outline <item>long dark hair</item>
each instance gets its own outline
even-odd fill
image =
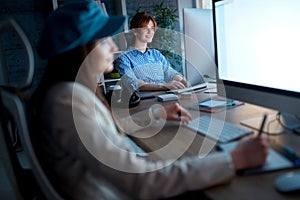
[[[34,104],[35,109],[39,109],[43,101],[44,96],[49,90],[53,86],[61,82],[75,82],[76,77],[81,65],[86,57],[92,50],[95,46],[94,42],[87,44],[83,46],[80,46],[71,50],[55,56],[49,59],[47,67],[42,79],[38,87],[34,93],[32,97],[32,104]],[[101,93],[97,92],[96,94],[101,101],[106,105],[108,105]]]

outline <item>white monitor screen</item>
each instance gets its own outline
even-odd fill
[[[300,92],[300,50],[300,0],[226,0],[215,3],[215,20],[218,60],[218,70],[219,78],[224,80],[285,90],[289,91]]]
[[[185,38],[184,36],[185,47],[186,69],[186,75],[187,79],[192,85],[201,83],[202,79],[201,76],[207,75],[211,77],[215,78],[216,71],[214,62],[215,58],[214,53],[213,28],[213,21],[212,10],[208,9],[188,8],[183,9],[184,28]]]

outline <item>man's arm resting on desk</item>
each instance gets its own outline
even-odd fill
[[[138,84],[138,88],[142,91],[166,91],[170,89],[165,86],[166,85],[160,84],[153,84],[145,82],[139,82]]]
[[[142,91],[151,91],[155,90],[160,91],[166,91],[172,89],[180,89],[185,88],[185,84],[180,81],[174,80],[173,80],[169,82],[164,84],[155,84],[144,82],[139,82],[138,84],[138,88]]]

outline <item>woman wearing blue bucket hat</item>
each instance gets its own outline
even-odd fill
[[[74,1],[60,7],[49,16],[42,33],[37,47],[40,57],[49,59],[47,69],[40,85],[33,97],[32,102],[35,108],[36,118],[40,131],[35,136],[38,141],[41,162],[50,180],[61,195],[67,199],[156,199],[174,196],[189,190],[197,190],[226,182],[234,176],[235,170],[262,165],[265,161],[266,156],[267,142],[264,137],[247,139],[228,155],[224,153],[217,153],[201,159],[197,156],[185,158],[179,160],[157,161],[151,161],[142,156],[137,156],[123,134],[119,132],[112,117],[111,112],[106,106],[101,95],[95,95],[99,73],[112,71],[113,53],[118,49],[109,36],[119,31],[125,19],[121,17],[106,16],[92,1]],[[148,125],[155,124],[158,119],[177,120],[179,115],[182,122],[188,122],[191,118],[190,114],[176,102],[169,107],[146,110],[143,114],[138,112],[137,116],[145,115]],[[140,126],[130,128],[137,130]]]

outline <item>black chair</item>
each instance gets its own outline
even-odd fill
[[[1,121],[0,126],[0,138],[1,144],[0,153],[6,173],[15,193],[15,199],[40,199],[59,200],[63,198],[57,193],[44,172],[36,155],[32,141],[29,120],[29,114],[26,101],[23,95],[30,86],[32,82],[34,73],[34,65],[33,52],[30,44],[26,36],[22,30],[14,20],[8,20],[1,24],[0,25],[0,33],[13,29],[20,37],[23,42],[27,57],[27,74],[24,82],[20,85],[16,86],[4,81],[1,82],[0,87],[0,117]],[[6,66],[1,65],[2,68]]]

